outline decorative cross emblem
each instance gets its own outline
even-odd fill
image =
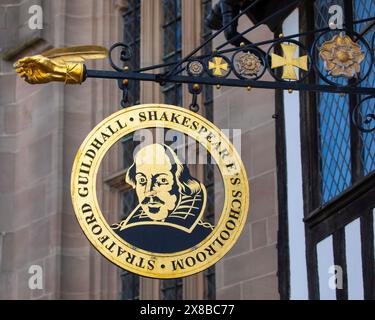
[[[209,61],[209,70],[213,70],[213,75],[216,76],[224,76],[223,72],[221,71],[228,71],[228,63],[224,62],[226,61],[223,62],[224,59],[220,57],[215,57],[214,56],[213,61]]]
[[[308,57],[307,55],[300,57],[295,57],[298,46],[294,44],[287,44],[283,43],[281,45],[284,55],[283,57],[275,54],[271,54],[271,59],[272,63],[271,68],[273,69],[281,67],[284,67],[282,79],[291,80],[298,80],[298,78],[294,67],[296,67],[303,70],[308,71]]]

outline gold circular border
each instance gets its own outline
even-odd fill
[[[105,119],[92,130],[82,144],[77,153],[72,170],[71,185],[71,194],[73,207],[79,223],[87,238],[98,251],[106,258],[121,268],[142,276],[159,279],[169,279],[185,277],[203,271],[218,262],[235,244],[246,222],[249,205],[249,188],[247,176],[242,160],[227,137],[213,124],[198,114],[183,108],[171,105],[161,104],[145,104],[127,108],[117,112]],[[223,179],[225,197],[223,209],[219,220],[211,234],[199,244],[193,248],[171,254],[161,254],[151,253],[131,246],[118,236],[110,227],[105,220],[98,203],[96,191],[96,178],[102,159],[111,147],[123,137],[137,130],[158,127],[176,130],[191,137],[205,147],[214,159]],[[152,120],[137,124],[131,123],[130,118],[134,119],[142,112],[168,112],[177,113],[190,119],[198,124],[202,124],[219,138],[222,144],[228,151],[237,169],[236,174],[224,174],[225,162],[216,152],[212,152],[212,143],[202,142],[198,133],[180,124],[157,120]],[[80,165],[86,153],[97,134],[102,132],[116,121],[126,120],[127,127],[118,131],[105,141],[92,162],[89,177],[88,189],[90,194],[87,199],[83,199],[78,193],[78,181]],[[213,253],[211,245],[218,243],[216,239],[221,239],[220,235],[225,229],[226,217],[231,213],[231,203],[228,194],[233,196],[233,192],[241,193],[240,207],[236,227],[228,240],[221,247],[215,246],[213,255],[207,255],[207,259],[203,262],[199,262],[194,266],[175,271],[170,268],[172,261],[185,261],[191,257],[195,257],[202,252]],[[94,235],[85,220],[85,215],[81,210],[84,203],[91,204],[93,214],[98,225],[102,228],[103,232],[98,236]],[[128,263],[122,259],[135,255],[138,261],[154,261],[154,267],[151,271],[147,267],[141,268]],[[105,234],[115,245],[112,249],[116,252],[112,252],[98,239]],[[127,250],[118,257],[118,248]],[[240,199],[235,199],[237,204]]]

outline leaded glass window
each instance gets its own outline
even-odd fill
[[[124,25],[124,43],[130,46],[133,52],[131,59],[128,61],[126,63],[130,70],[136,70],[140,68],[140,18],[141,0],[127,0],[127,10],[123,13]],[[129,84],[129,102],[133,105],[138,104],[140,99],[140,82],[132,80]]]
[[[209,157],[207,165],[204,166],[204,181],[207,191],[207,203],[205,220],[213,224],[215,223],[215,207],[214,164],[211,164],[211,160]],[[204,298],[208,300],[214,300],[216,295],[215,274],[215,266],[212,266],[204,272],[205,276],[205,285]],[[203,99],[205,116],[208,120],[213,121],[213,90],[211,86],[205,86],[203,90]],[[212,4],[212,0],[202,0],[202,42],[206,41],[211,35],[212,30],[208,28],[204,22],[204,18],[211,12]],[[203,48],[204,55],[212,52],[212,44],[211,42]]]
[[[359,134],[357,129],[351,124],[351,113],[356,103],[355,99],[349,96],[329,93],[318,93],[316,97],[319,129],[318,127],[320,171],[320,204],[323,205],[339,195],[353,184],[375,169],[375,139],[373,134]],[[375,9],[374,0],[352,0],[353,9],[347,7],[352,1],[336,0],[318,0],[314,2],[315,28],[320,29],[328,26],[330,17],[329,8],[333,5],[340,5],[346,12],[345,22],[348,29],[352,28],[359,33],[364,29],[365,25],[359,24],[353,27],[351,23],[352,19],[357,20],[374,16]],[[367,81],[360,85],[374,86],[374,80],[373,71]],[[372,99],[363,105],[362,113],[370,111]],[[349,80],[342,78],[334,80],[341,85],[347,85]],[[367,69],[366,64],[371,60],[367,57],[362,65],[363,70]],[[332,33],[327,33],[322,41],[330,40]],[[366,34],[366,39],[371,40],[373,35],[373,31]],[[321,78],[318,84],[326,84]],[[350,12],[353,10],[353,18]],[[323,69],[322,64],[319,69]]]
[[[127,0],[127,8],[123,14],[124,36],[124,42],[132,48],[133,53],[131,58],[126,64],[130,70],[135,70],[140,67],[140,12],[141,0]],[[126,271],[121,271],[121,282],[122,286],[121,297],[124,300],[139,300],[140,277]],[[125,169],[130,167],[133,161],[133,152],[136,146],[136,143],[133,138],[133,135],[125,137],[122,141],[123,155],[123,166]],[[121,219],[123,219],[132,212],[132,210],[137,206],[138,200],[135,192],[132,188],[123,193],[122,200],[122,207],[123,209]],[[139,103],[140,97],[140,85],[139,81],[130,81],[129,86],[129,103],[134,105]]]
[[[361,133],[362,153],[361,151],[362,169],[363,175],[368,175],[371,171],[375,170],[375,135],[372,133]],[[364,0],[353,0],[353,13],[355,21],[364,19],[375,16],[375,1],[373,0],[368,1]],[[373,113],[373,100],[370,100],[362,105],[361,116],[364,116],[368,114]],[[373,70],[369,76],[360,86],[367,87],[375,87],[375,73]],[[373,28],[364,35],[365,40],[371,45],[371,41],[373,41],[375,34],[375,29]],[[360,33],[367,27],[367,23],[355,24],[354,30],[358,33]],[[369,59],[367,59],[362,63],[364,64],[363,68],[366,69],[369,67]],[[361,99],[365,98],[365,96],[362,96]]]
[[[126,271],[122,271],[121,277],[122,289],[122,300],[139,300],[139,287],[140,289],[139,282],[139,277],[132,274]]]
[[[181,14],[181,0],[162,0],[164,17],[163,28],[163,63],[169,63],[176,62],[181,59],[182,47]],[[164,99],[166,104],[182,105],[182,88],[181,84],[167,84],[163,89]],[[166,68],[166,72],[170,70],[170,68]]]
[[[141,0],[127,0],[127,10],[123,13],[124,25],[124,42],[132,48],[133,53],[131,59],[126,63],[130,70],[137,70],[140,66],[140,20]],[[124,162],[124,168],[128,168],[131,164],[133,159],[133,152],[130,152],[135,149],[135,144],[133,140],[133,136],[123,138]],[[140,99],[140,82],[131,80],[129,84],[129,89],[128,95],[130,104],[138,104]],[[124,203],[126,206],[127,201]],[[133,206],[133,203],[129,204]]]
[[[351,114],[361,97],[354,95],[339,95],[331,93],[301,93],[303,99],[307,104],[301,105],[303,162],[305,213],[306,259],[310,299],[323,299],[328,297],[341,300],[353,298],[355,292],[357,298],[374,299],[373,281],[374,277],[374,223],[373,210],[374,206],[375,150],[374,143],[375,135],[371,133],[361,133],[351,120]],[[340,5],[344,10],[344,23],[346,29],[353,30],[360,34],[367,29],[363,37],[371,43],[375,28],[368,29],[369,23],[358,24],[352,23],[358,20],[373,17],[375,12],[375,0],[317,0],[313,2],[306,2],[303,12],[306,23],[301,25],[307,28],[327,28],[330,18],[329,9],[331,5]],[[327,291],[327,264],[342,267],[342,287],[332,291]],[[367,72],[371,55],[359,40],[357,42],[365,53],[365,59],[361,64],[361,72]],[[369,77],[360,86],[374,86],[374,68]],[[323,40],[330,40],[335,33],[330,31]],[[339,84],[343,85],[356,83],[345,79]],[[370,104],[363,106],[362,113],[370,108]],[[337,83],[340,78],[330,79]]]
[[[162,0],[164,20],[163,25],[163,62],[166,63],[176,62],[181,59],[182,47],[181,16],[181,0]],[[161,282],[161,298],[164,300],[181,300],[183,295],[182,292],[182,279],[171,279],[169,280],[165,280]],[[164,98],[165,104],[182,105],[182,88],[181,84],[167,84],[163,89]],[[171,68],[167,68],[166,72]]]
[[[182,300],[183,296],[182,291],[182,287],[183,283],[182,279],[170,279],[168,280],[163,280],[161,284],[161,294],[162,300]]]
[[[350,145],[351,147],[350,132],[349,97],[347,96],[343,97],[338,94],[326,93],[317,94],[318,114],[318,120],[320,124],[319,132],[321,172],[320,171],[321,179],[320,197],[322,203],[326,203],[350,186],[351,182],[351,158]],[[328,24],[330,16],[328,11],[330,6],[335,4],[343,6],[343,0],[319,0],[315,2],[315,29],[325,28]],[[324,40],[328,40],[331,35],[329,32]],[[326,84],[320,78],[320,84]],[[347,80],[342,80],[343,86]]]
[[[133,53],[131,59],[126,63],[130,70],[137,70],[140,66],[140,20],[141,0],[127,0],[127,10],[123,13],[124,25],[124,42],[132,48]],[[126,168],[130,166],[132,162],[133,153],[128,151],[133,151],[135,147],[132,136],[128,136],[123,140],[124,158],[124,167]],[[140,99],[140,82],[133,80],[129,82],[129,90],[128,94],[130,104],[138,104]]]

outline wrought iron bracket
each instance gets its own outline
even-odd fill
[[[375,117],[374,106],[375,88],[360,85],[374,72],[374,50],[375,34],[370,44],[364,36],[375,27],[375,16],[365,19],[353,22],[353,24],[368,23],[361,35],[347,29],[335,30],[325,28],[287,36],[280,35],[279,38],[262,41],[257,43],[243,44],[239,47],[226,48],[228,41],[218,46],[214,51],[207,55],[196,56],[199,51],[221,33],[225,31],[231,24],[224,26],[188,55],[179,61],[146,67],[136,70],[124,70],[123,66],[116,65],[112,56],[115,50],[121,49],[119,56],[122,64],[131,59],[132,53],[131,47],[123,43],[116,43],[109,50],[109,63],[115,71],[85,69],[84,79],[91,78],[116,79],[123,93],[122,106],[126,106],[128,102],[128,84],[130,80],[137,81],[149,81],[157,83],[163,86],[169,83],[187,84],[192,97],[191,109],[198,111],[197,97],[204,85],[213,86],[273,89],[293,91],[306,91],[358,96],[359,103],[352,112],[352,120],[355,126],[363,133],[375,132]],[[354,43],[358,43],[365,52],[361,52],[367,61],[365,68],[349,81],[333,75],[326,70],[326,60],[323,64],[321,53],[323,42],[330,38],[330,32],[333,36],[338,34],[348,36]],[[239,35],[243,36],[265,23],[272,17],[300,3],[305,0],[295,0],[288,6],[279,10]],[[306,47],[300,39],[312,35],[316,39],[310,48]],[[277,46],[287,51],[283,56],[279,56],[274,53]],[[370,103],[370,111],[362,116],[362,106],[368,107]],[[281,77],[275,70],[284,66],[284,73]],[[315,83],[308,81],[313,71],[316,76]],[[268,72],[274,81],[265,80],[263,76]],[[298,57],[293,55],[299,51],[304,52],[304,56]],[[253,6],[250,4],[249,8],[240,13],[235,19],[237,19]],[[269,45],[267,53],[260,46]],[[297,67],[300,71],[297,76]]]
[[[216,86],[216,85],[232,87],[239,87],[248,88],[249,86],[253,88],[276,89],[302,91],[327,92],[332,93],[357,94],[364,95],[375,95],[375,88],[361,87],[355,87],[320,85],[304,84],[306,83],[288,82],[265,81],[251,80],[231,79],[200,77],[193,77],[181,75],[170,76],[166,79],[161,77],[163,75],[134,72],[120,72],[101,70],[93,70],[87,69],[87,78],[116,79],[124,79],[156,82],[163,86],[168,82],[173,83],[198,84]]]

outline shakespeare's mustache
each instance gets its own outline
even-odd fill
[[[156,196],[152,196],[154,197],[146,197],[142,202],[143,205],[146,205],[150,203],[150,202],[155,203],[160,203],[164,205],[165,203],[165,202]]]

